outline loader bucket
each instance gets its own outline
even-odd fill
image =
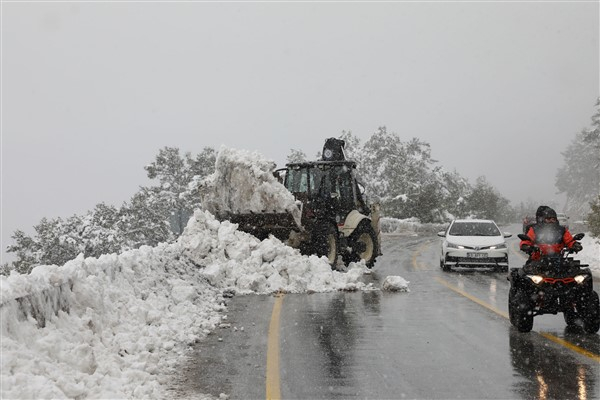
[[[221,220],[228,220],[232,223],[238,224],[238,229],[251,234],[262,240],[268,237],[270,234],[282,241],[286,241],[289,237],[291,232],[301,230],[296,223],[293,217],[290,213],[229,213],[231,214],[216,216]]]

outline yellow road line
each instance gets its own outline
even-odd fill
[[[543,332],[539,332],[540,335],[552,341],[570,349],[586,356],[590,358],[595,361],[600,363],[600,356],[593,353],[587,351],[569,342],[548,333]]]
[[[467,293],[461,289],[438,277],[434,278],[443,285],[465,297],[478,304],[499,315],[503,317],[508,319],[508,314],[496,308],[473,296]]]
[[[413,269],[418,270],[420,270],[424,269],[421,265],[421,264],[417,262],[417,257],[420,255],[424,248],[428,247],[431,243],[429,242],[425,242],[415,250],[414,254],[413,252],[412,263]]]
[[[281,399],[280,387],[279,364],[279,337],[280,315],[284,294],[282,292],[276,296],[269,327],[268,336],[267,358],[266,377],[266,400],[277,399]]]
[[[547,339],[552,341],[593,360],[600,363],[600,356],[590,352],[563,339],[557,337],[549,333],[543,332],[535,332]],[[467,293],[461,289],[453,285],[441,278],[436,277],[436,280],[443,285],[461,295],[495,313],[507,319],[509,318],[508,314]]]

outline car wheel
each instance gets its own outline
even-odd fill
[[[451,267],[447,264],[446,265],[445,260],[440,260],[440,266],[442,270],[446,272],[451,271]]]

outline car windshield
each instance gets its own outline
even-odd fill
[[[488,222],[455,222],[450,229],[449,234],[453,236],[500,236],[500,232],[495,224]]]

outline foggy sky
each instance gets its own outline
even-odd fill
[[[32,227],[43,218],[65,218],[91,210],[100,201],[119,206],[148,182],[143,166],[153,161],[161,147],[170,146],[196,154],[206,146],[255,150],[282,165],[291,149],[302,150],[311,158],[321,149],[324,139],[348,130],[365,141],[382,125],[405,140],[416,137],[431,144],[433,158],[472,181],[482,175],[512,202],[560,200],[554,186],[556,171],[564,162],[561,154],[579,131],[590,126],[599,89],[599,2],[534,3],[530,2],[334,3],[167,3],[2,3],[2,260],[16,228],[33,235]]]

